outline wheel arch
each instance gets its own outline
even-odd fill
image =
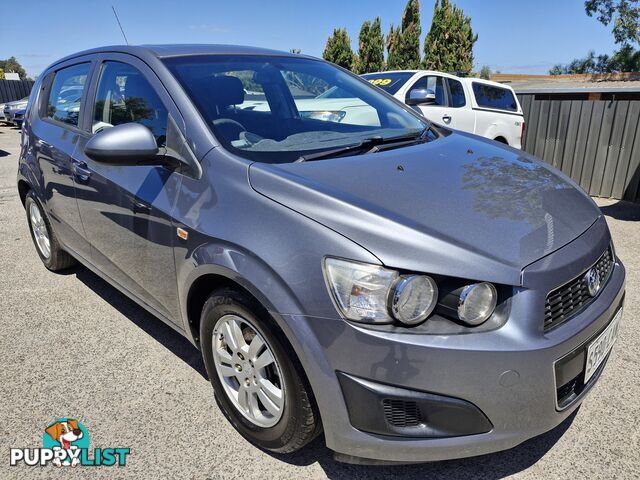
[[[27,181],[23,179],[19,179],[17,185],[20,199],[23,206],[25,205],[26,197],[28,193],[31,189],[31,187]]]
[[[200,315],[205,302],[212,292],[224,288],[233,288],[251,297],[274,321],[292,346],[296,342],[292,340],[293,334],[279,313],[291,313],[300,311],[300,306],[290,289],[280,280],[278,275],[256,258],[243,257],[243,261],[234,261],[233,266],[243,265],[239,271],[223,265],[209,264],[200,265],[191,272],[182,296],[184,303],[182,309],[186,332],[190,336],[190,340],[199,348]]]

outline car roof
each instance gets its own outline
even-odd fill
[[[511,86],[504,83],[483,79],[476,77],[464,77],[460,80],[469,83],[473,82],[474,83],[479,83],[494,86],[501,88],[507,89],[513,91],[513,89]]]
[[[438,75],[456,79],[461,78],[446,72],[431,70],[388,70],[390,71],[368,72],[362,75],[375,74],[380,75],[387,74],[404,73],[414,75],[420,74],[421,75],[427,74]]]
[[[314,58],[304,55],[258,47],[218,44],[168,44],[164,45],[114,45],[99,47],[78,52],[67,56],[55,62],[53,65],[78,57],[91,54],[104,53],[124,53],[129,54],[143,58],[151,56],[158,58],[164,58],[181,56],[200,55],[272,55],[294,57]]]

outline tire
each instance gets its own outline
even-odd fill
[[[243,437],[260,448],[279,453],[289,453],[299,450],[318,435],[321,431],[320,416],[310,387],[295,355],[289,346],[281,341],[275,323],[257,302],[243,293],[230,289],[223,289],[211,294],[202,310],[200,326],[200,340],[204,362],[215,393],[216,400],[224,415]],[[246,401],[249,405],[243,414],[240,404],[241,391],[243,383],[247,391],[259,389],[266,379],[270,386],[280,387],[284,402],[279,414],[272,415],[261,399],[268,401],[278,395],[265,398],[264,391],[274,392],[272,388],[262,389],[263,393],[254,395],[261,401]],[[227,340],[229,330],[225,330],[225,326],[235,324],[240,327],[240,343],[245,339],[245,344],[234,350]],[[265,368],[260,368],[259,364],[267,351],[271,352],[274,362]],[[257,355],[247,348],[264,342]],[[227,352],[223,360],[214,360],[214,348],[219,358],[221,351]],[[231,376],[225,366],[235,364],[235,372]],[[238,383],[238,396],[233,396]],[[244,356],[237,357],[237,352],[244,352]],[[250,376],[241,383],[244,375]],[[251,398],[252,392],[247,394],[247,399]],[[223,377],[222,370],[228,375]]]
[[[39,256],[46,268],[52,271],[60,271],[68,268],[76,264],[76,260],[62,249],[52,228],[48,217],[44,209],[32,190],[26,194],[25,207],[29,228],[34,245]],[[43,241],[48,244],[48,249],[43,245]],[[46,241],[44,240],[43,234],[46,234]]]

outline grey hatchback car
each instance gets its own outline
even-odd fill
[[[276,452],[295,452],[321,433],[339,460],[358,462],[416,462],[472,456],[507,449],[555,427],[576,410],[600,376],[615,340],[624,298],[625,270],[614,250],[607,224],[592,200],[566,176],[525,153],[483,138],[437,126],[364,80],[330,63],[297,54],[234,46],[178,45],[106,47],[78,53],[54,63],[39,78],[30,97],[23,130],[17,183],[37,252],[46,267],[56,272],[79,261],[189,339],[200,350],[220,408],[237,430],[255,445]],[[322,95],[338,88],[341,95]]]

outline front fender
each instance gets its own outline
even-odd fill
[[[188,312],[188,305],[189,293],[196,282],[205,275],[216,275],[227,279],[241,286],[254,296],[272,315],[278,322],[280,327],[288,334],[288,328],[280,317],[280,313],[298,312],[302,311],[302,306],[291,289],[287,285],[285,281],[265,262],[255,255],[235,245],[220,241],[203,244],[196,248],[178,271],[179,283],[179,292],[184,329],[191,336],[190,340],[194,342],[189,325]],[[179,280],[182,275],[185,280]]]

